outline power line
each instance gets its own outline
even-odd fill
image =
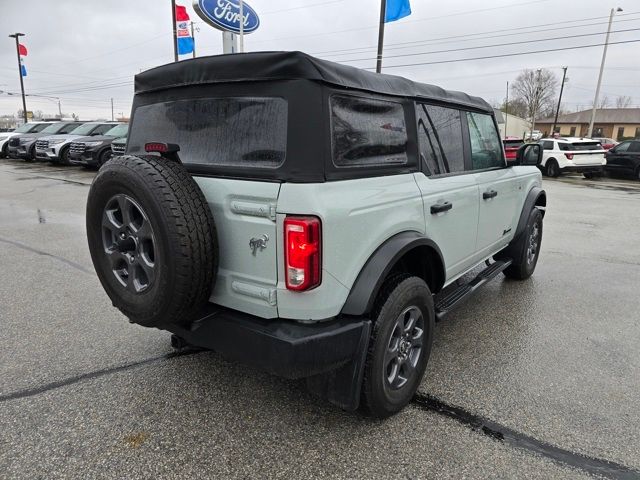
[[[454,52],[506,46],[518,45],[543,42],[556,40],[560,40],[601,35],[607,32],[596,32],[598,33],[581,34],[558,37],[553,37],[541,39],[527,40],[479,46],[440,50],[393,55],[387,55],[385,59],[404,57]],[[375,60],[375,58],[368,57],[368,58],[351,59],[343,60],[347,62],[364,61]],[[611,33],[619,33],[636,31],[640,30],[640,28],[611,31]]]
[[[416,63],[385,66],[385,69],[416,66],[451,63],[488,59],[509,57],[523,55],[552,52],[588,48],[601,46],[605,43],[596,43],[598,44],[593,44],[578,46],[558,48],[546,49],[506,54],[493,55],[459,59],[424,62],[420,62]],[[635,43],[640,42],[640,39],[634,39],[625,41],[609,42],[609,45]],[[367,67],[363,69],[367,70],[372,70],[376,68]]]
[[[575,21],[556,22],[545,24],[541,24],[534,26],[496,30],[467,34],[450,36],[424,40],[385,44],[385,50],[394,50],[415,47],[428,44],[447,43],[453,43],[446,40],[459,39],[463,39],[457,41],[471,41],[517,35],[525,35],[529,34],[560,30],[565,30],[571,28],[580,28],[607,24],[607,22],[598,22],[582,25],[571,25],[567,26],[566,23],[572,23],[585,20],[573,20]],[[314,55],[327,54],[331,54],[335,52],[346,52],[344,53],[336,53],[330,57],[352,54],[356,50],[370,50],[375,51],[376,46],[363,47],[335,50],[316,52],[311,53]],[[549,26],[552,25],[563,25],[562,27],[525,31],[521,30],[533,28],[539,26]],[[498,35],[494,35],[478,38],[467,38],[499,32],[513,32]],[[640,18],[617,20],[617,23],[633,21],[638,21]]]

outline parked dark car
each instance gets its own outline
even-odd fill
[[[633,175],[636,179],[640,180],[640,139],[622,142],[607,151],[606,156],[605,172],[627,175]]]
[[[503,140],[504,149],[505,151],[505,155],[507,162],[512,162],[516,160],[516,156],[518,149],[525,143],[522,139],[515,137],[508,137]]]
[[[54,135],[68,134],[84,122],[78,122],[62,121],[49,124],[46,128],[38,132],[27,133],[12,137],[9,141],[8,148],[9,157],[20,158],[30,161],[35,160],[35,143],[39,138]]]
[[[111,144],[117,138],[126,137],[128,130],[128,124],[118,124],[101,136],[84,137],[78,139],[71,143],[69,154],[69,163],[81,165],[87,168],[99,168],[110,159],[112,155]]]

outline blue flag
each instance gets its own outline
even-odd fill
[[[25,66],[23,65],[21,65],[21,71],[22,77],[26,77],[27,75],[27,71]]]
[[[387,0],[386,6],[385,19],[385,23],[392,22],[403,18],[412,14],[409,0]]]
[[[178,54],[180,55],[192,53],[194,48],[194,42],[192,37],[188,36],[189,37],[178,37],[177,42],[178,50]]]

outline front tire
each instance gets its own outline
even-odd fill
[[[366,413],[375,418],[386,418],[400,411],[411,401],[424,375],[431,349],[435,324],[435,315],[432,295],[426,283],[420,278],[407,275],[399,275],[387,280],[380,291],[373,314],[374,323],[365,366],[362,394],[362,406]]]
[[[70,165],[69,156],[69,147],[67,146],[62,148],[59,155],[59,163],[63,165]]]

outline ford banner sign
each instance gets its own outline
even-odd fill
[[[214,27],[223,31],[228,31],[234,33],[240,33],[240,6],[238,0],[193,0],[193,6],[195,11],[205,22]],[[259,27],[260,21],[258,16],[254,9],[249,6],[246,2],[243,2],[243,33],[247,34],[255,31]]]

